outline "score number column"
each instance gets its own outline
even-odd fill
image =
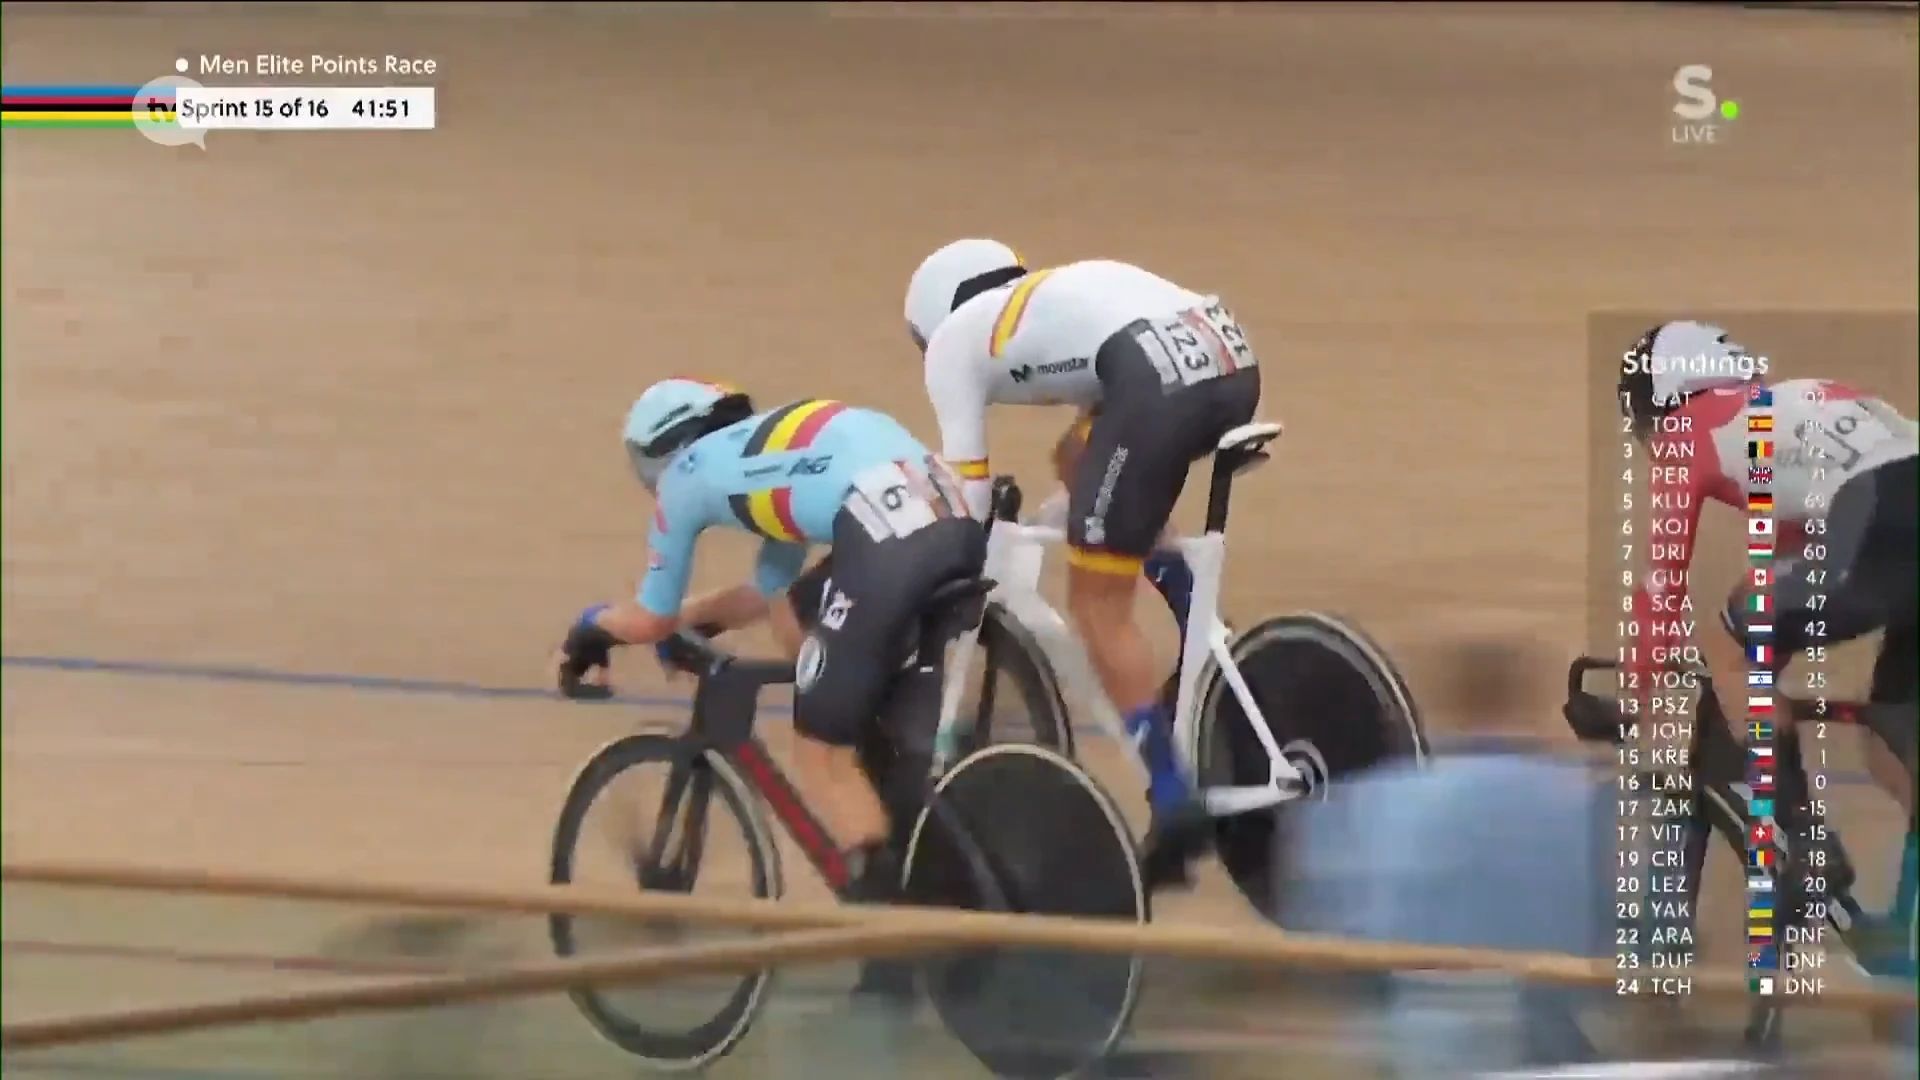
[[[1792,676],[1793,690],[1810,701],[1816,718],[1793,728],[1792,737],[1779,743],[1776,779],[1792,782],[1796,798],[1804,801],[1801,829],[1781,839],[1801,857],[1779,860],[1782,892],[1793,902],[1784,907],[1777,958],[1784,970],[1778,988],[1789,995],[1818,995],[1825,991],[1826,939],[1831,889],[1850,887],[1854,876],[1828,826],[1831,718],[1828,633],[1824,613],[1840,567],[1829,562],[1832,494],[1849,476],[1860,458],[1850,439],[1861,420],[1850,408],[1827,401],[1825,383],[1796,392],[1801,400],[1780,405],[1814,417],[1789,434],[1799,441],[1808,482],[1800,511],[1805,517],[1799,549],[1782,553],[1798,560],[1790,572],[1802,576],[1797,588],[1813,616]]]
[[[1618,492],[1619,618],[1616,622],[1618,729],[1616,793],[1615,934],[1616,991],[1629,996],[1689,994],[1696,951],[1694,895],[1690,885],[1686,852],[1695,785],[1690,759],[1703,661],[1692,641],[1697,620],[1690,606],[1687,573],[1662,565],[1678,561],[1688,539],[1691,460],[1691,440],[1660,438],[1685,432],[1691,417],[1656,418],[1651,437],[1644,446],[1630,431],[1622,433]],[[1636,611],[1635,595],[1642,590],[1651,598],[1646,608]]]

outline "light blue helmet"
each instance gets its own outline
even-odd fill
[[[630,408],[624,428],[624,445],[634,472],[649,491],[654,491],[673,455],[705,435],[753,415],[751,398],[732,387],[695,379],[675,377],[660,381],[643,392]]]

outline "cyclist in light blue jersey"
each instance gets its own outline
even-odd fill
[[[969,513],[954,472],[889,415],[826,400],[804,400],[758,413],[747,396],[729,387],[677,377],[655,384],[635,402],[626,421],[625,444],[634,472],[656,498],[647,571],[633,600],[587,608],[568,634],[560,667],[561,688],[572,696],[605,696],[580,681],[587,672],[607,666],[613,646],[658,644],[684,626],[709,634],[767,619],[796,667],[794,770],[803,795],[819,809],[855,874],[849,893],[859,900],[886,901],[897,891],[903,845],[889,842],[892,817],[904,832],[912,820],[886,808],[916,798],[930,767],[930,737],[938,716],[938,684],[927,702],[894,703],[897,716],[923,721],[927,731],[886,731],[884,740],[870,740],[885,696],[914,641],[913,628],[929,595],[942,584],[982,573],[986,530]],[[716,527],[742,530],[762,539],[752,582],[686,600],[694,551],[699,534]],[[888,790],[885,773],[901,776],[899,792],[883,804],[875,789]],[[802,573],[809,547],[831,545],[829,555]]]

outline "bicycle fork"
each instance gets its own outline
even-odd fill
[[[1253,731],[1267,758],[1269,767],[1268,779],[1265,784],[1202,787],[1202,798],[1208,812],[1213,817],[1230,816],[1273,807],[1304,794],[1308,784],[1306,777],[1289,759],[1288,750],[1313,757],[1322,776],[1326,774],[1326,765],[1310,745],[1291,744],[1287,747],[1280,746],[1266,724],[1253,721],[1258,713],[1250,687],[1236,665],[1229,659],[1219,665],[1220,673],[1240,705],[1248,726]],[[1217,621],[1209,628],[1217,640],[1224,643],[1226,630]],[[1197,764],[1192,767],[1197,776]]]
[[[1176,749],[1188,776],[1192,778],[1209,816],[1224,817],[1269,808],[1298,797],[1307,786],[1304,775],[1288,759],[1287,749],[1279,745],[1265,723],[1254,720],[1261,715],[1250,687],[1232,658],[1229,633],[1210,602],[1191,616],[1204,622],[1201,627],[1184,626],[1176,702]],[[1202,673],[1211,658],[1266,755],[1269,767],[1265,784],[1205,786],[1199,773],[1198,716],[1203,703],[1199,699]],[[1217,598],[1222,584],[1223,545],[1191,552],[1187,562],[1193,577],[1192,596],[1202,598]],[[1303,750],[1317,760],[1318,754],[1309,745]],[[1222,540],[1218,533],[1209,533],[1207,539]],[[1326,766],[1315,760],[1323,776]]]

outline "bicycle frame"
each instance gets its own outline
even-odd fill
[[[680,668],[700,673],[684,738],[734,767],[824,880],[837,893],[846,888],[850,875],[844,852],[753,731],[760,691],[768,686],[792,684],[796,679],[793,665],[783,661],[744,660],[717,650],[709,643],[683,634],[672,638]],[[980,581],[970,579],[935,592],[935,604],[943,594],[951,598],[968,597],[979,604]],[[957,707],[943,711],[939,738],[949,739]],[[932,640],[923,624],[922,650]],[[977,634],[977,626],[965,635],[969,647]],[[944,761],[938,763],[933,775],[937,778],[944,769]],[[943,683],[943,693],[955,682]],[[928,662],[941,663],[936,655]]]
[[[1174,743],[1183,773],[1199,791],[1210,814],[1224,816],[1273,806],[1295,797],[1305,778],[1285,757],[1231,654],[1231,635],[1217,613],[1226,553],[1225,518],[1231,471],[1216,467],[1208,511],[1209,527],[1199,536],[1178,538],[1172,545],[1184,555],[1195,578],[1187,629],[1183,639],[1174,714]],[[997,583],[991,597],[1022,623],[1040,644],[1068,699],[1081,705],[1107,733],[1122,744],[1144,779],[1148,768],[1095,674],[1090,658],[1064,618],[1041,596],[1040,583],[1047,546],[1065,543],[1065,532],[1057,527],[995,521],[989,536],[985,575]],[[1245,713],[1270,762],[1267,784],[1199,788],[1199,714],[1208,660],[1213,663]],[[938,754],[950,753],[958,739],[960,697],[972,674],[978,631],[963,636],[949,665],[943,698]],[[1249,437],[1263,442],[1279,433],[1279,425],[1249,425],[1223,438],[1223,449]]]
[[[752,730],[761,689],[794,682],[792,665],[781,662],[740,660],[704,646],[707,651],[693,653],[696,662],[686,666],[701,672],[684,737],[704,750],[716,754],[734,767],[828,886],[837,892],[845,887],[850,876],[844,855],[824,824]],[[684,780],[677,776],[666,794],[670,797],[687,793],[675,790]]]

